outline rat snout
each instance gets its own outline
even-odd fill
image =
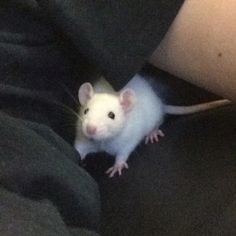
[[[86,127],[86,131],[88,135],[95,135],[97,130],[97,127],[94,125],[88,124]]]

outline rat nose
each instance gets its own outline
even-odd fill
[[[92,125],[87,125],[86,130],[89,135],[94,135],[95,134],[97,129],[96,126]]]

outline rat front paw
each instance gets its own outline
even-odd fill
[[[128,169],[128,164],[125,162],[119,162],[115,164],[113,165],[115,166],[113,166],[106,171],[106,174],[108,174],[110,178],[114,177],[114,176],[118,171],[119,176],[123,175],[122,174],[122,170],[125,169],[123,168]]]

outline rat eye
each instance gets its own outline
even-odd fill
[[[87,114],[89,110],[87,107],[84,111],[84,114]]]
[[[108,115],[108,117],[114,120],[115,118],[115,114],[113,112],[109,112]]]

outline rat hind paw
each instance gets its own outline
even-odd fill
[[[122,170],[125,169],[123,168],[128,169],[128,164],[125,162],[120,162],[115,164],[105,172],[107,173],[105,174],[108,174],[110,178],[114,177],[114,176],[118,171],[119,176],[123,175],[122,174]]]
[[[155,129],[153,130],[146,136],[145,140],[145,144],[157,142],[159,141],[159,136],[162,137],[164,137],[164,133],[159,129]]]

